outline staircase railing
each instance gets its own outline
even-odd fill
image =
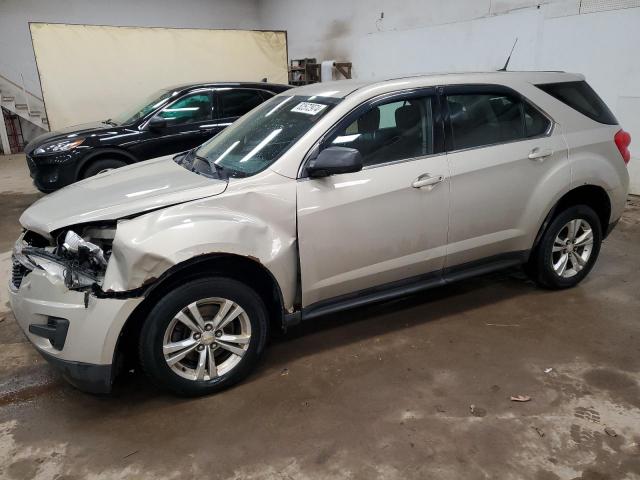
[[[48,118],[46,116],[45,105],[42,98],[28,89],[25,77],[21,72],[16,75],[13,71],[11,77],[20,79],[18,83],[2,74],[0,74],[0,103],[2,107],[15,114],[34,125],[47,131],[49,128]]]
[[[0,58],[0,77],[18,87],[24,87],[25,92],[41,101],[43,101],[40,93],[33,93],[36,92],[40,92],[41,88],[38,79],[34,80],[30,78],[25,78],[24,71],[20,69],[16,69],[13,65],[9,65]],[[17,85],[19,81],[22,85]]]
[[[0,74],[0,79],[11,84],[22,91],[26,101],[29,95],[34,98],[41,102],[44,102],[42,97],[26,89],[23,75],[20,74],[22,81],[22,85],[20,85],[6,77]]]
[[[25,86],[24,77],[22,73],[20,75],[22,82],[22,90],[26,105],[27,105],[27,111],[30,115],[31,111],[29,99],[27,95]]]

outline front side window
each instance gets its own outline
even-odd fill
[[[221,117],[239,117],[245,114],[263,102],[263,98],[259,92],[255,90],[245,89],[233,89],[229,90],[218,90],[218,94],[221,108]]]
[[[225,176],[244,177],[253,175],[269,167],[337,104],[342,99],[317,96],[278,96],[268,100],[194,151],[195,157],[208,163],[212,174],[221,173]]]
[[[433,122],[433,112],[432,97],[415,97],[401,100],[395,100],[372,107],[347,126],[336,133],[329,142],[333,145],[354,148],[360,151],[363,159],[363,165],[367,166],[428,155],[434,153]]]
[[[170,101],[171,97],[178,93],[163,89],[153,94],[138,104],[128,110],[113,118],[113,121],[118,124],[128,125],[144,117],[164,104]]]
[[[452,141],[454,149],[462,149],[502,143],[533,137],[544,134],[548,130],[550,123],[548,119],[532,106],[515,96],[499,93],[471,93],[465,94],[448,95],[447,99],[451,128]]]
[[[211,120],[212,108],[211,96],[209,92],[199,92],[184,97],[171,104],[158,113],[158,116],[166,120],[168,126],[172,126],[202,121]]]

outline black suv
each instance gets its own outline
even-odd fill
[[[285,85],[262,83],[206,83],[185,85],[164,89],[151,96],[139,106],[115,118],[93,123],[73,126],[56,132],[50,132],[37,137],[25,147],[28,166],[35,185],[41,192],[51,192],[74,182],[102,172],[136,162],[192,149],[214,136],[241,116],[264,101],[292,87]]]

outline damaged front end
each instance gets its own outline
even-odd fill
[[[26,229],[16,243],[12,256],[13,264],[9,288],[9,301],[18,324],[35,348],[73,384],[85,391],[104,393],[110,391],[115,371],[113,367],[117,343],[124,324],[144,299],[140,297],[117,298],[113,296],[98,296],[105,278],[108,263],[113,263],[112,247],[116,229],[116,222],[74,226],[55,231],[46,236]]]
[[[11,284],[14,289],[19,289],[23,279],[30,272],[37,269],[43,270],[52,282],[62,282],[68,290],[89,292],[99,290],[103,281],[108,261],[112,251],[112,246],[116,230],[115,222],[109,224],[79,227],[72,229],[66,229],[53,236],[53,241],[31,231],[25,231],[16,242],[13,253],[13,263]]]

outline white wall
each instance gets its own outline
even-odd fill
[[[214,28],[258,29],[256,0],[0,0],[0,74],[19,84],[21,72],[24,76],[27,89],[40,96],[40,89],[29,30],[28,22],[46,22],[130,26],[156,26],[216,29]],[[79,68],[82,68],[82,59],[78,59]]]
[[[636,139],[632,146],[633,159],[630,165],[634,193],[640,194],[640,64],[637,50],[640,45],[640,8],[609,9],[611,5],[640,6],[639,0],[549,0],[542,2],[528,0],[330,0],[259,0],[259,20],[262,28],[288,30],[289,58],[315,57],[319,60],[335,59],[353,62],[353,75],[357,78],[385,77],[414,73],[446,71],[492,70],[502,66],[515,38],[519,40],[510,64],[510,70],[563,70],[583,73],[616,114],[621,123]]]

